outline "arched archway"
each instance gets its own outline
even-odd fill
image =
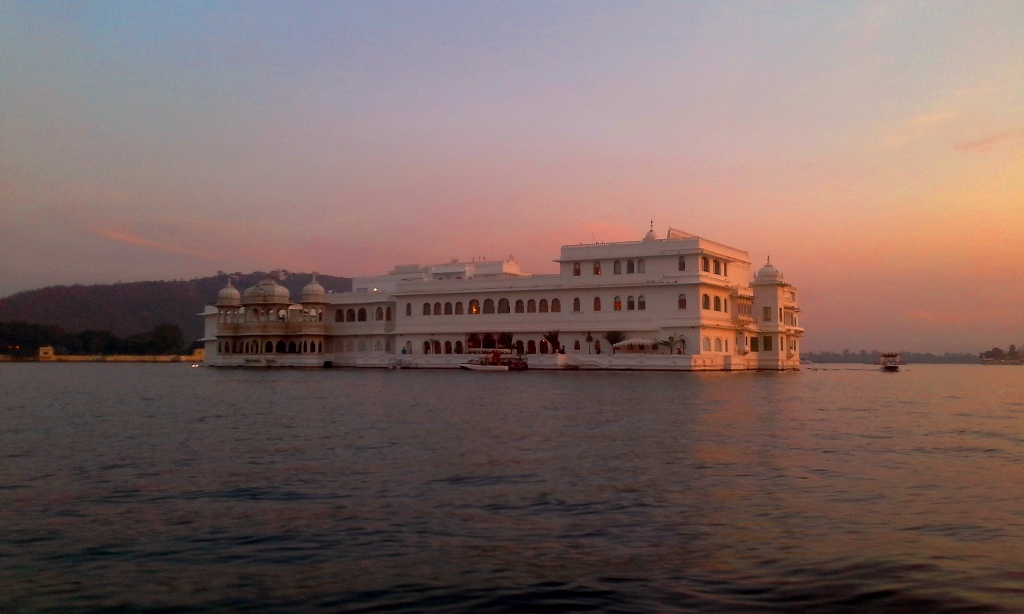
[[[496,349],[496,338],[492,334],[488,333],[483,338],[482,345],[483,349]]]

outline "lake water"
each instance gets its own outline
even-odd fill
[[[1024,611],[1024,367],[912,366],[894,375],[865,366],[812,365],[790,373],[681,373],[537,372],[494,374],[445,371],[192,369],[187,365],[105,364],[0,364],[0,611],[306,611],[319,608],[345,612],[736,612],[740,611],[897,612]]]

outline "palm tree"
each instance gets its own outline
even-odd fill
[[[593,341],[594,341],[592,334],[588,331],[585,339],[588,344],[588,354],[590,354]]]
[[[671,355],[677,342],[681,344],[685,342],[685,340],[682,336],[678,336],[672,335],[666,339],[658,342],[660,345],[669,347],[669,352]]]
[[[505,349],[512,349],[514,342],[514,338],[513,333],[509,332],[503,332],[498,335],[496,344],[498,348]]]
[[[552,352],[557,354],[559,350],[560,346],[559,341],[559,330],[552,330],[544,334],[543,338],[548,341],[552,348]]]
[[[612,350],[613,355],[615,352],[615,344],[625,340],[626,336],[622,331],[607,331],[603,336],[608,342]]]

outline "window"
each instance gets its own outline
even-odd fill
[[[524,313],[525,311],[525,305],[523,300],[517,300],[515,306],[515,313]]]
[[[530,299],[527,303],[527,313],[536,313],[536,303],[534,299]]]
[[[581,349],[581,343],[579,339],[576,339],[574,343],[574,348],[577,352],[578,351]]]
[[[355,322],[356,320],[356,313],[354,309],[348,309],[346,313],[346,322]]]
[[[444,345],[444,353],[447,354],[452,354],[453,348],[451,341],[446,341]]]
[[[444,306],[444,310],[443,311],[444,315],[453,315],[454,311],[452,302],[446,302]]]
[[[480,313],[479,301],[476,299],[471,299],[468,305],[468,313],[472,315]]]
[[[359,322],[363,322],[367,321],[367,313],[365,309],[366,308],[360,308],[357,313],[357,319]]]
[[[723,276],[728,276],[728,263],[724,261],[722,265],[723,269]]]
[[[706,294],[705,293],[702,297],[702,308],[706,310],[710,310],[711,308],[710,296]]]
[[[637,309],[640,310],[645,310],[646,306],[646,303],[645,298],[643,295],[639,295],[637,301]]]
[[[617,260],[615,260],[613,264],[613,274],[621,274],[622,270],[621,261]]]
[[[580,276],[581,272],[581,266],[579,262],[574,262],[573,265],[573,276]]]
[[[432,349],[433,353],[438,354],[442,353],[441,352],[441,345],[439,340],[434,340],[432,343]]]
[[[595,261],[593,265],[593,275],[600,275],[602,274],[601,263],[600,261]]]
[[[407,302],[406,307],[406,314],[407,318],[412,316],[412,304]]]
[[[766,306],[764,307],[763,308],[763,321],[767,321],[765,322],[771,321],[771,307]]]
[[[711,341],[709,337],[704,337],[702,341],[702,350],[710,352],[711,350]]]
[[[433,308],[433,315],[438,316],[442,315],[442,306],[440,302],[435,302]]]
[[[431,311],[430,304],[428,303],[423,303],[422,315],[426,316],[430,316],[432,312]]]
[[[613,310],[616,311],[621,311],[622,309],[622,304],[621,297],[619,296],[615,296],[613,300]]]
[[[723,347],[721,338],[715,338],[714,343],[714,351],[719,352],[723,351]]]
[[[546,339],[541,339],[539,346],[540,348],[540,354],[548,354],[549,345]]]
[[[387,321],[391,321],[392,319],[392,310],[390,306],[386,308],[385,315],[385,320]]]
[[[759,337],[750,337],[750,352],[759,352]]]
[[[627,299],[627,310],[634,310],[635,308],[635,300],[633,296],[628,296]]]
[[[645,260],[641,258],[641,259],[638,260],[637,265],[637,272],[640,273],[644,273],[645,271]]]
[[[384,316],[383,309],[382,307],[377,307],[375,311],[375,318],[374,316],[375,321],[382,321]]]
[[[721,301],[720,297],[715,296],[713,300],[714,302],[714,310],[717,311],[721,311]]]
[[[498,303],[498,313],[510,313],[510,304],[508,298],[501,298]]]
[[[335,322],[343,322],[344,320],[344,314],[343,310],[339,309],[335,311]]]
[[[538,311],[541,313],[547,313],[549,310],[548,301],[545,299],[541,299],[538,304]]]
[[[728,339],[724,339],[724,351],[727,352],[729,351],[729,341]]]
[[[686,269],[685,264],[685,260],[684,256],[679,256],[678,259],[678,271],[685,271]]]
[[[772,336],[763,336],[763,351],[769,352],[772,351]]]
[[[728,313],[728,303],[727,299],[723,299],[723,311]]]
[[[721,263],[717,259],[712,262],[714,263],[713,264],[714,274],[719,275],[721,274]]]
[[[493,300],[489,298],[484,300],[483,307],[483,314],[495,314],[495,304]]]
[[[708,258],[706,257],[702,257],[701,260],[701,267],[703,272],[710,272],[710,262]]]
[[[423,344],[423,353],[426,354],[430,354],[431,352],[431,345],[430,341],[424,341]]]
[[[601,311],[601,302],[600,297],[594,297],[593,302],[593,311]]]
[[[461,340],[460,341],[456,341],[455,346],[455,353],[458,354],[462,354],[464,353],[463,344]]]
[[[456,302],[455,305],[455,314],[457,315],[461,315],[464,313],[463,306],[462,302]]]
[[[559,299],[556,298],[551,300],[551,312],[558,313],[561,311]]]
[[[537,353],[536,342],[533,340],[529,340],[527,346],[527,354],[535,354]]]
[[[783,318],[783,310],[780,306],[778,309],[779,313],[779,322],[782,322]]]
[[[627,261],[627,274],[633,274],[635,271],[635,266],[634,261],[631,259]]]
[[[578,297],[573,299],[573,311],[576,312],[580,312],[581,310],[581,302],[579,298]]]
[[[680,294],[678,297],[677,308],[680,309],[686,309],[687,306],[686,302],[686,298],[685,294]]]

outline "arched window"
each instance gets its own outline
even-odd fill
[[[479,314],[480,312],[479,301],[476,299],[471,299],[468,305],[468,314]]]
[[[362,322],[368,321],[367,320],[367,313],[365,308],[360,308],[357,313],[357,321]]]
[[[622,270],[621,261],[619,260],[615,260],[613,264],[613,274],[621,274]]]
[[[392,311],[390,306],[389,305],[386,309],[385,314],[385,320],[387,321],[391,321],[392,319]]]
[[[354,309],[348,309],[346,313],[346,322],[355,322],[356,320],[356,313]]]
[[[713,300],[714,302],[714,310],[717,311],[721,311],[721,301],[720,297],[715,296]]]
[[[711,303],[710,296],[705,293],[702,297],[702,308],[706,310],[711,310]]]
[[[497,342],[495,336],[489,333],[484,336],[482,343],[483,349],[495,349],[497,346]]]
[[[267,341],[265,345],[265,353],[273,353],[273,345],[271,341]]]
[[[455,303],[455,315],[463,315],[463,305],[461,301]]]
[[[431,345],[430,341],[424,341],[423,344],[423,353],[426,354],[430,354],[431,352]]]
[[[622,304],[621,297],[619,296],[615,296],[613,300],[613,310],[616,311],[621,311],[622,309]]]
[[[634,310],[635,308],[635,300],[633,296],[628,296],[626,306],[627,310]]]
[[[576,312],[580,312],[581,310],[581,303],[580,299],[577,297],[573,299],[573,311]]]
[[[527,303],[527,313],[535,313],[536,311],[536,303],[534,299],[529,299]]]
[[[435,302],[433,306],[433,315],[438,316],[442,315],[443,311],[443,310],[442,306],[440,302]]]
[[[646,303],[644,295],[639,295],[637,301],[637,309],[640,310],[645,310],[646,307]]]
[[[601,311],[601,302],[600,297],[594,297],[593,302],[593,310],[596,311]]]
[[[439,340],[433,340],[432,343],[432,350],[434,354],[440,354],[441,352],[441,345]]]
[[[680,255],[678,258],[678,271],[684,271],[686,270],[685,265],[685,260],[684,256]]]
[[[581,272],[581,266],[579,262],[574,262],[573,265],[573,276],[580,276]]]
[[[631,259],[627,261],[626,274],[631,274],[635,273],[635,266],[634,261]]]
[[[524,313],[525,311],[525,305],[524,301],[520,299],[516,301],[515,306],[515,313]]]
[[[455,342],[455,353],[458,354],[463,354],[464,352],[463,344],[461,340]]]
[[[710,262],[708,258],[706,257],[702,257],[701,260],[701,265],[702,271],[706,272],[710,272]]]
[[[338,309],[335,313],[335,322],[343,322],[344,320],[344,313],[342,309]]]
[[[559,299],[556,298],[551,300],[551,312],[558,313],[561,311]]]
[[[451,341],[446,341],[444,345],[444,353],[447,354],[452,354],[453,348]]]
[[[384,317],[383,307],[377,307],[375,311],[375,321],[382,321]]]
[[[536,343],[534,340],[529,340],[527,344],[527,354],[537,354]]]
[[[706,337],[704,337],[702,341],[702,350],[710,352],[711,350],[711,342],[710,338]]]
[[[723,269],[723,276],[728,276],[728,263],[724,261],[722,265]],[[726,340],[726,344],[728,343]]]
[[[593,275],[600,275],[602,274],[601,263],[600,261],[595,261],[593,264]]]
[[[487,314],[491,314],[495,313],[495,305],[493,299],[488,298],[484,300],[483,307],[483,313]]]
[[[577,338],[574,343],[574,349],[578,352],[581,348],[581,341]]]
[[[548,300],[544,299],[541,299],[538,304],[538,312],[545,313],[549,312]]]
[[[450,302],[446,302],[444,305],[444,309],[443,311],[444,315],[452,315],[453,313],[453,304]]]
[[[288,345],[287,352],[290,353],[297,353],[297,346],[295,342],[296,341],[290,341]]]
[[[713,264],[714,274],[719,275],[721,274],[721,263],[717,259],[712,262],[714,263]]]
[[[431,311],[431,307],[429,303],[424,303],[423,305],[422,314],[425,316],[430,316],[432,312]]]
[[[412,304],[407,302],[406,307],[406,314],[404,314],[408,317],[412,317]]]
[[[678,297],[677,309],[686,309],[687,307],[686,297],[685,294],[680,294]]]
[[[637,262],[637,272],[640,273],[644,273],[645,271],[645,260],[641,258]]]
[[[723,347],[721,338],[715,338],[714,343],[714,351],[719,352],[721,352]]]
[[[283,340],[279,340],[276,345],[275,349],[277,354],[278,353],[286,353],[286,348],[285,344]]]
[[[497,310],[498,313],[510,313],[510,304],[508,298],[502,298],[498,301]]]
[[[549,345],[547,340],[546,339],[542,339],[539,344],[540,350],[540,354],[546,354],[548,353]]]

